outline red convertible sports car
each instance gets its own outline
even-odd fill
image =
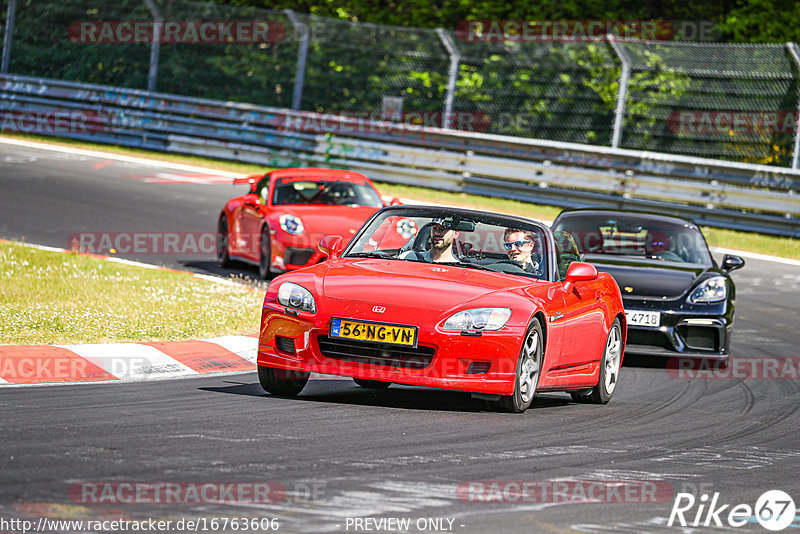
[[[275,277],[267,290],[263,306],[257,363],[260,382],[267,392],[290,397],[300,393],[312,372],[353,377],[362,387],[383,388],[393,383],[467,391],[509,412],[522,412],[529,407],[538,391],[567,391],[578,402],[607,403],[616,389],[626,340],[626,320],[619,288],[612,277],[576,260],[580,254],[567,234],[553,234],[549,228],[529,219],[455,208],[392,205],[379,211],[365,224],[346,248],[340,236],[326,236],[318,247],[329,256],[325,262]]]
[[[250,192],[227,202],[218,219],[217,248],[217,259],[220,266],[228,266],[233,259],[258,265],[261,278],[268,278],[271,273],[291,270],[314,264],[325,258],[317,247],[322,237],[327,234],[336,234],[343,237],[344,242],[349,242],[363,222],[385,205],[373,184],[364,174],[345,170],[310,168],[288,168],[235,179],[234,184],[250,184]]]

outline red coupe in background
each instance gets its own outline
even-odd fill
[[[574,241],[566,234],[553,234],[548,227],[528,219],[454,208],[391,205],[374,214],[345,249],[339,236],[326,236],[319,246],[328,256],[328,261],[275,277],[266,292],[262,313],[257,362],[260,382],[267,392],[291,397],[301,392],[311,372],[353,377],[362,387],[383,388],[393,383],[467,391],[513,413],[526,411],[539,391],[566,391],[578,402],[607,403],[616,389],[627,334],[626,319],[619,288],[612,277],[581,261]],[[400,228],[410,236],[398,243]]]
[[[217,259],[220,266],[229,266],[232,259],[258,265],[261,278],[268,278],[272,273],[288,271],[317,263],[325,258],[317,248],[322,237],[327,234],[340,235],[345,243],[349,242],[364,221],[385,205],[371,180],[361,173],[346,170],[313,168],[287,168],[235,179],[234,184],[250,184],[250,192],[227,202],[218,219],[217,248]]]

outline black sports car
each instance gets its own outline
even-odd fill
[[[553,223],[553,232],[563,231],[571,234],[585,261],[612,275],[620,287],[628,324],[628,339],[625,352],[651,355],[684,356],[727,360],[734,317],[735,287],[729,272],[742,267],[745,261],[739,256],[725,255],[720,266],[716,263],[699,228],[692,222],[681,218],[640,212],[597,209],[564,210]]]

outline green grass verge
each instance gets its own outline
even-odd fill
[[[431,202],[435,202],[513,214],[539,219],[553,220],[559,212],[561,208],[518,201],[458,193],[453,193],[418,187],[384,183],[380,183],[379,188],[382,194]],[[97,150],[120,154],[145,157],[156,160],[182,163],[246,174],[266,171],[266,167],[202,157],[177,155],[138,149],[132,149],[110,145],[64,140],[32,135],[6,135],[9,137],[49,143],[57,145]],[[800,259],[800,240],[793,238],[772,236],[707,227],[702,227],[710,246],[734,249],[793,259]]]
[[[42,250],[10,242],[0,242],[0,344],[26,345],[31,344],[63,344],[198,339],[226,335],[258,333],[264,291],[254,287],[222,284],[198,278],[191,275],[124,264],[78,254]]]

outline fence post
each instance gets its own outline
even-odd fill
[[[2,63],[0,66],[0,71],[4,74],[8,73],[8,71],[10,60],[10,54],[14,24],[16,4],[16,0],[9,0],[6,22],[2,58]]]
[[[792,157],[792,169],[798,169],[799,158],[800,154],[800,122],[800,98],[798,98],[798,102],[796,110],[795,122],[794,143]],[[788,42],[786,45],[798,68],[798,72],[800,72],[800,53],[797,44],[793,42]],[[797,94],[800,96],[800,86]]]
[[[163,24],[163,18],[152,0],[144,0],[145,3],[154,19],[153,37],[151,43],[149,71],[148,74],[148,83],[147,87],[148,91],[155,91],[159,66],[160,48],[161,31]]]
[[[309,41],[310,28],[303,28],[296,15],[290,8],[284,11],[292,23],[295,33],[301,32],[301,40],[299,46],[294,87],[293,91],[292,110],[299,111],[301,107],[305,71]]]
[[[616,108],[612,139],[612,148],[619,148],[622,132],[622,123],[625,112],[625,101],[627,94],[627,88],[630,75],[631,64],[624,50],[617,41],[615,36],[607,33],[606,38],[622,63],[622,68],[619,83],[619,89]]]
[[[461,56],[457,48],[450,35],[443,28],[437,28],[436,31],[440,39],[448,52],[450,61],[448,72],[448,81],[445,99],[445,106],[442,127],[446,129],[450,128],[453,105],[459,66],[461,60]]]

